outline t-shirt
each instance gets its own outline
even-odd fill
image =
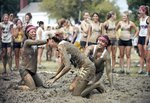
[[[13,23],[9,21],[8,22],[6,25],[3,21],[0,25],[1,25],[2,37],[2,42],[4,43],[8,43],[12,42],[12,36],[10,26],[14,24]]]

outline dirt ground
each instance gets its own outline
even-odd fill
[[[104,74],[101,79],[106,87],[108,92],[100,94],[97,90],[92,90],[88,96],[84,98],[76,96],[72,96],[68,89],[69,86],[75,76],[75,72],[73,75],[70,71],[60,79],[54,83],[52,87],[48,89],[46,89],[42,87],[38,87],[36,90],[32,91],[27,91],[15,90],[9,87],[12,83],[20,81],[21,79],[18,73],[4,74],[0,74],[0,103],[49,103],[150,103],[150,77],[140,76],[123,75],[119,74],[113,74],[114,84],[115,88],[112,92],[108,90],[110,89],[108,79],[105,73]],[[44,82],[48,81],[50,77],[54,75],[54,73],[51,73],[42,72],[38,73],[39,76],[43,81]]]

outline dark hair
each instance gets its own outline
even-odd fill
[[[89,13],[90,16],[90,12],[88,11],[84,11],[83,15],[85,15],[85,13]]]
[[[113,11],[111,11],[107,13],[107,20],[109,20],[112,16],[113,15],[117,14]]]
[[[57,34],[54,35],[56,36],[52,37],[53,40],[58,43],[63,40],[63,37],[64,31],[60,30],[58,30],[57,29],[56,34],[58,32],[59,32],[58,36]]]
[[[20,20],[21,22],[21,26],[23,24],[21,20],[20,19],[18,19],[16,20],[16,24],[17,26],[17,22]]]
[[[106,35],[103,35],[99,36],[96,40],[96,44],[98,41],[98,40],[99,37],[103,37],[107,39],[108,43],[106,47],[106,48],[111,44],[110,41],[109,37]]]
[[[37,24],[39,24],[39,28],[41,24],[45,24],[44,23],[43,21],[38,21]]]
[[[27,14],[29,17],[29,19],[32,19],[32,17],[31,13],[26,13],[25,17]]]
[[[9,16],[11,14],[15,14],[13,12],[9,12],[8,15]]]
[[[47,26],[47,28],[51,28],[51,26]]]
[[[58,28],[60,29],[64,23],[65,21],[66,23],[66,19],[62,18],[62,19],[58,21]]]
[[[28,38],[29,32],[29,30],[26,34],[27,29],[32,26],[34,25],[28,25],[25,29],[25,37]]]
[[[98,21],[100,22],[100,17],[98,13],[96,12],[94,14],[93,12],[92,18],[95,14],[99,17]]]

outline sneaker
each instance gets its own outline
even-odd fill
[[[121,74],[124,74],[124,70],[121,70],[117,73]]]
[[[112,73],[116,73],[116,70],[114,69],[112,69]]]
[[[15,69],[12,67],[9,69],[12,71],[17,71],[17,69]]]
[[[143,69],[140,69],[138,72],[138,74],[143,74],[144,73]]]
[[[127,68],[126,74],[130,74],[130,70],[128,69]]]
[[[47,68],[43,66],[39,66],[39,69],[45,69]]]
[[[150,76],[150,73],[148,72],[146,72],[145,76]]]

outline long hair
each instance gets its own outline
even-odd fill
[[[107,39],[108,43],[106,47],[106,49],[109,45],[110,47],[111,42],[110,44],[110,40],[108,36],[106,35],[103,35],[99,36],[96,40],[96,44],[98,42],[98,38],[101,37],[103,37]]]

